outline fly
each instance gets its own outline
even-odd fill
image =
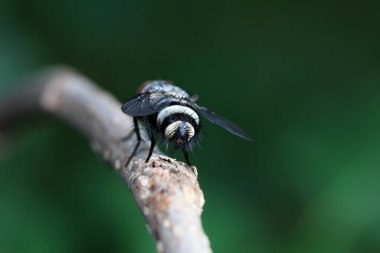
[[[190,97],[187,92],[173,84],[172,82],[164,80],[157,80],[144,83],[138,94],[131,98],[120,107],[124,113],[133,117],[134,124],[134,128],[137,138],[137,143],[133,151],[126,164],[127,166],[136,153],[142,140],[138,125],[138,121],[142,122],[146,127],[151,143],[148,155],[145,162],[148,162],[155,146],[158,141],[162,141],[167,146],[171,143],[174,147],[174,151],[181,149],[186,161],[190,166],[189,152],[198,141],[201,130],[200,115],[204,116],[209,121],[222,127],[231,133],[247,140],[252,141],[250,136],[234,124],[206,108],[195,103],[196,98]],[[157,133],[155,138],[153,131]]]

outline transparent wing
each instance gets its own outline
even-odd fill
[[[237,126],[231,122],[225,119],[214,112],[213,112],[209,110],[205,107],[194,105],[197,110],[198,111],[207,119],[211,122],[218,125],[222,127],[231,133],[244,139],[251,141],[253,141],[252,137]]]
[[[173,98],[173,97],[169,96],[163,93],[143,93],[135,96],[130,99],[122,105],[121,110],[126,114],[133,117],[146,116],[159,112],[160,110],[169,105]]]

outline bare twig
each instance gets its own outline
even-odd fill
[[[131,190],[146,221],[151,232],[157,243],[158,252],[175,253],[207,253],[211,252],[208,239],[203,231],[200,218],[204,201],[203,194],[198,184],[195,167],[190,168],[184,164],[159,154],[157,150],[148,163],[144,163],[148,144],[143,144],[138,153],[128,167],[124,166],[136,143],[136,137],[132,134],[128,140],[121,140],[132,131],[132,119],[121,112],[119,103],[109,94],[95,86],[92,82],[69,68],[57,67],[46,70],[27,80],[22,89],[0,101],[0,127],[9,128],[23,120],[27,116],[44,112],[56,117],[70,125],[88,138],[94,150],[102,156],[104,160],[111,164]]]

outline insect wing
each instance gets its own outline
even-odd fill
[[[168,96],[164,93],[143,93],[137,95],[133,97],[123,104],[121,108],[124,113],[133,117],[147,116],[158,112],[165,107],[169,105],[173,98],[174,97]]]
[[[211,111],[206,108],[201,106],[195,105],[195,108],[206,118],[211,122],[218,125],[222,127],[231,133],[242,138],[247,140],[252,141],[252,137],[242,130],[237,126],[231,122],[225,119],[214,112]]]
[[[133,97],[123,104],[121,108],[124,113],[131,116],[145,116],[150,114],[153,113],[149,108],[149,102],[147,96],[147,94],[143,93],[145,94],[139,94]]]

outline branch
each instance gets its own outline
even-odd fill
[[[127,168],[124,166],[136,143],[136,137],[132,133],[132,119],[121,112],[119,102],[109,94],[95,85],[89,80],[71,69],[63,67],[57,67],[48,69],[28,79],[22,89],[0,101],[0,126],[6,129],[11,128],[29,117],[46,113],[55,117],[70,125],[81,133],[89,140],[94,151],[101,155],[117,172],[132,192],[153,236],[156,241],[158,251],[168,253],[211,253],[208,239],[203,230],[200,217],[204,201],[203,194],[197,181],[196,168],[188,166],[171,158],[160,155],[156,149],[149,163],[145,163],[149,143],[144,143]],[[126,140],[121,140],[130,134],[132,136]]]

